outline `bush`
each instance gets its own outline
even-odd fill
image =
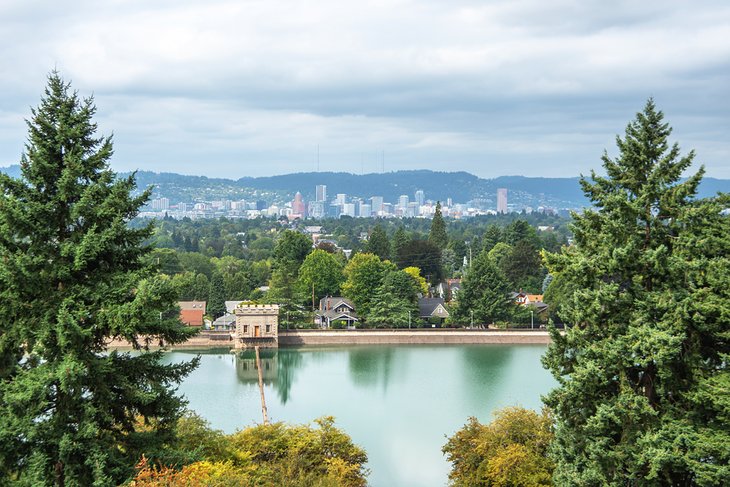
[[[190,414],[179,421],[178,428],[178,441],[171,447],[171,451],[188,451],[191,462],[176,469],[176,465],[154,465],[144,456],[137,467],[138,473],[130,485],[137,487],[144,486],[234,486],[255,485],[330,486],[365,487],[368,471],[365,467],[367,456],[364,450],[353,444],[349,436],[335,427],[333,417],[326,417],[315,420],[316,428],[309,425],[288,425],[281,422],[267,425],[257,425],[226,435],[219,431],[211,429],[205,420],[194,414]]]
[[[518,407],[509,407],[496,412],[494,421],[487,425],[483,425],[474,417],[469,418],[466,425],[449,438],[442,450],[453,467],[449,475],[451,486],[551,486],[553,463],[547,456],[548,448],[553,437],[551,418],[545,410],[540,414],[530,410]]]

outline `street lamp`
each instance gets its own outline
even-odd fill
[[[408,310],[408,324],[409,330],[411,327],[411,310]]]
[[[473,310],[469,310],[471,311],[471,328],[475,327],[474,326],[474,315],[473,317],[474,313]]]
[[[531,314],[531,329],[534,329],[534,312],[531,308],[530,312]]]

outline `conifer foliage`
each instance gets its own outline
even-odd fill
[[[21,162],[22,178],[15,179],[0,174],[0,419],[0,485],[13,478],[25,485],[116,485],[127,479],[141,453],[168,439],[169,427],[179,415],[184,401],[174,394],[174,387],[196,364],[161,365],[161,352],[147,351],[148,338],[170,344],[183,341],[190,335],[178,322],[173,289],[142,262],[149,249],[143,243],[151,234],[151,227],[131,229],[127,224],[150,194],[131,195],[135,188],[134,177],[119,179],[107,164],[112,154],[111,137],[96,137],[93,99],[80,99],[55,72],[50,75],[44,97],[28,122],[29,136]],[[106,344],[114,337],[130,340],[141,352],[136,354],[107,352]],[[141,417],[149,426],[136,432],[134,424]]]
[[[543,361],[557,379],[560,386],[545,398],[556,419],[556,435],[552,453],[556,464],[554,480],[558,485],[730,485],[730,403],[728,399],[730,334],[730,220],[721,211],[730,205],[727,194],[708,199],[694,198],[704,169],[685,180],[680,178],[693,162],[694,152],[681,157],[679,146],[667,143],[672,129],[665,122],[651,99],[626,129],[625,138],[617,137],[618,157],[602,156],[607,177],[592,176],[592,182],[584,179],[580,183],[596,208],[574,216],[575,245],[559,254],[546,255],[550,272],[576,292],[562,306],[562,318],[573,325],[563,337],[553,329],[553,342]]]

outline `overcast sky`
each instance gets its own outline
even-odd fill
[[[573,176],[599,168],[603,149],[615,154],[615,139],[651,95],[674,129],[673,137],[685,151],[694,148],[710,176],[730,178],[730,1],[589,1],[585,0],[427,1],[282,1],[88,0],[60,1],[3,0],[0,4],[0,49],[3,71],[0,81],[0,166],[18,163],[26,136],[25,120],[40,98],[49,71],[55,68],[83,95],[95,94],[100,131],[114,134],[115,152],[111,165],[118,171],[136,169],[237,178],[317,170],[317,146],[320,171],[378,172],[391,171],[404,169],[463,170],[488,178],[502,175]]]

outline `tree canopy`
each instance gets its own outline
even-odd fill
[[[727,194],[707,199],[694,198],[704,169],[685,179],[680,179],[693,162],[694,151],[682,156],[678,145],[667,142],[672,130],[650,99],[618,139],[618,157],[602,156],[606,176],[580,180],[584,191],[595,208],[573,216],[575,245],[561,254],[546,254],[548,266],[564,289],[575,289],[561,304],[563,319],[573,325],[564,336],[555,331],[544,362],[560,385],[546,397],[546,402],[556,417],[556,438],[551,452],[556,463],[555,483],[569,485],[730,485],[730,433],[728,393],[728,354],[730,350],[730,220],[721,212],[730,205]]]
[[[458,295],[458,303],[455,312],[455,319],[462,323],[470,323],[473,317],[474,322],[480,324],[491,323],[508,317],[514,304],[509,295],[510,288],[505,276],[492,260],[488,252],[482,251],[474,260],[467,272],[462,282],[462,288]]]
[[[28,121],[29,137],[21,160],[22,176],[17,180],[0,173],[0,312],[3,317],[0,338],[0,481],[14,478],[25,485],[116,485],[128,478],[143,449],[171,439],[171,425],[180,414],[184,401],[175,394],[175,386],[196,363],[161,364],[161,353],[146,350],[150,341],[172,344],[186,340],[191,333],[178,322],[173,288],[145,258],[151,249],[144,244],[154,229],[149,225],[134,230],[127,225],[150,195],[148,190],[133,198],[134,177],[118,178],[108,165],[112,152],[112,138],[96,136],[93,99],[82,99],[53,71],[39,106]],[[107,352],[107,343],[114,337],[131,341],[140,353]],[[139,416],[150,424],[144,432],[134,427]]]

